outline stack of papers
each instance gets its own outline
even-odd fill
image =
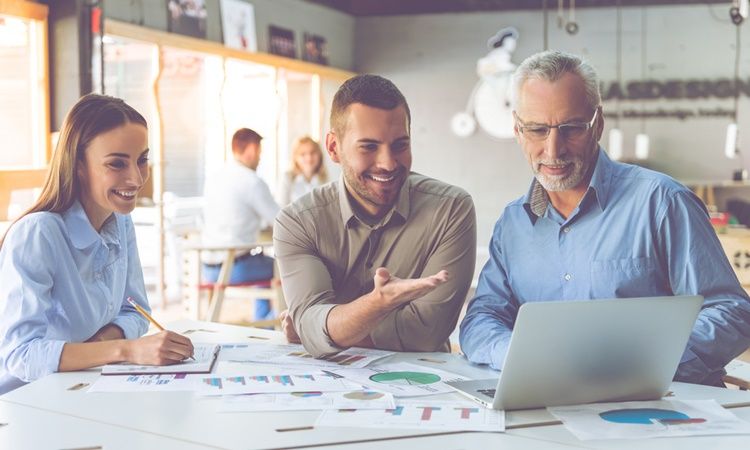
[[[344,350],[336,354],[317,359],[313,358],[300,344],[276,344],[246,343],[234,343],[222,344],[221,348],[220,359],[224,361],[266,363],[287,365],[294,364],[300,364],[326,368],[362,368],[378,360],[394,354],[393,352],[355,347]]]
[[[317,426],[329,426],[482,431],[504,431],[504,413],[465,401],[434,400],[433,395],[454,392],[445,382],[468,379],[451,372],[410,363],[394,363],[369,367],[371,363],[393,354],[388,351],[354,348],[320,359],[313,358],[300,344],[243,343],[195,344],[195,360],[171,366],[149,366],[126,364],[106,365],[99,379],[87,392],[189,391],[201,396],[221,397],[220,412],[228,413],[266,411],[321,410]],[[216,360],[223,365],[221,370],[212,372]]]

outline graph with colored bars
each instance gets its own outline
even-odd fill
[[[432,415],[433,411],[441,411],[442,407],[428,406],[419,406],[415,408],[422,410],[420,421],[428,421],[432,420]],[[471,419],[471,413],[475,414],[480,412],[479,407],[455,407],[454,409],[459,412],[461,420],[467,420]],[[399,406],[395,408],[386,410],[386,412],[396,416],[401,416],[404,410],[404,406]]]
[[[186,374],[168,374],[164,375],[128,375],[125,380],[127,384],[135,384],[143,386],[152,386],[167,385],[177,380],[181,380],[185,379]]]
[[[308,391],[335,392],[350,390],[351,386],[345,381],[334,375],[321,372],[313,374],[238,375],[228,376],[201,376],[201,392],[208,395],[215,394],[271,393],[278,393]]]
[[[343,352],[333,355],[331,355],[319,358],[325,361],[331,362],[341,366],[351,366],[359,361],[363,360],[368,357],[365,355],[358,355],[348,354]],[[286,356],[314,359],[312,355],[306,352],[302,351],[297,351],[293,352],[289,352]]]
[[[353,409],[325,411],[320,417],[317,426],[343,426],[385,428],[428,428],[450,430],[483,431],[504,431],[504,412],[471,406],[455,402],[436,402],[429,404],[408,403],[404,404],[399,404],[394,408],[383,410],[369,410]]]

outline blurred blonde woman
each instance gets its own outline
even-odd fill
[[[279,199],[280,205],[287,205],[321,185],[325,184],[328,180],[327,174],[320,145],[314,140],[308,136],[305,136],[296,140],[293,146],[291,158],[291,170],[286,173],[282,178]]]

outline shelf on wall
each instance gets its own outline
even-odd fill
[[[104,27],[105,34],[148,42],[159,45],[206,53],[223,57],[237,59],[294,71],[315,74],[327,79],[345,80],[354,76],[354,72],[304,61],[261,52],[250,52],[227,47],[220,43],[178,34],[166,32],[111,19],[106,19]]]

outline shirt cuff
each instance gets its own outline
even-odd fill
[[[148,328],[148,322],[142,316],[138,315],[137,317],[129,314],[127,315],[121,315],[116,317],[111,323],[121,328],[126,339],[134,339],[144,335]]]
[[[58,371],[62,350],[65,344],[64,340],[41,340],[41,339],[29,344],[29,346],[26,350],[27,358],[22,379],[21,380],[25,382],[31,382]]]
[[[509,345],[509,337],[502,334],[492,347],[491,345],[491,354],[489,355],[490,363],[490,368],[497,370],[502,370],[507,354],[508,349]]]
[[[688,347],[683,354],[674,379],[681,382],[696,383],[701,383],[712,375],[711,369],[705,365],[703,361],[691,350]]]
[[[331,310],[337,305],[331,304],[325,304],[312,306],[305,310],[299,321],[298,331],[302,342],[306,350],[314,357],[319,357],[340,352],[343,348],[336,345],[331,338],[327,329],[327,318]]]

